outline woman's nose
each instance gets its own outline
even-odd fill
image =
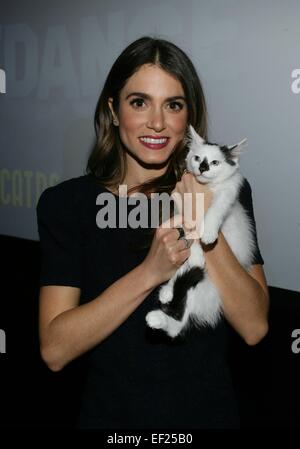
[[[147,126],[152,129],[153,129],[157,132],[158,132],[162,130],[165,128],[165,121],[164,112],[163,112],[160,107],[159,109],[152,110],[149,114]]]

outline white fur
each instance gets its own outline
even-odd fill
[[[195,175],[199,182],[208,183],[213,194],[212,203],[204,218],[204,230],[200,240],[205,244],[213,243],[217,239],[220,229],[231,249],[242,266],[249,270],[255,245],[250,219],[238,200],[239,191],[244,179],[239,171],[238,159],[244,140],[238,144],[227,148],[232,149],[231,155],[236,165],[232,166],[226,162],[221,150],[217,145],[206,145],[204,140],[190,127],[191,141],[190,149],[186,159],[187,169]],[[206,325],[215,326],[221,317],[222,311],[222,303],[219,293],[205,272],[203,280],[188,290],[186,306],[183,317],[181,321],[176,320],[159,309],[149,312],[146,317],[147,324],[152,328],[165,330],[170,337],[176,337],[183,329],[187,329],[189,325],[201,326]],[[166,304],[172,300],[174,283],[177,277],[189,270],[194,265],[205,269],[205,260],[202,246],[195,241],[191,247],[191,254],[187,261],[182,265],[168,282],[162,286],[159,292],[159,299],[161,303]],[[213,166],[206,172],[200,174],[199,163],[194,156],[200,157],[200,163],[206,157],[209,164],[214,160],[220,161],[219,165]]]

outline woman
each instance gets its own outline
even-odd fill
[[[206,266],[210,277],[220,291],[224,306],[224,318],[215,329],[194,330],[180,338],[171,339],[162,332],[147,328],[144,316],[155,307],[157,287],[169,279],[191,253],[175,227],[165,228],[161,226],[154,230],[150,247],[136,252],[131,245],[144,243],[145,235],[141,229],[119,228],[98,229],[95,218],[99,209],[95,201],[99,193],[111,193],[118,204],[122,199],[117,194],[119,184],[127,184],[129,192],[204,192],[191,174],[183,174],[186,150],[184,140],[188,125],[192,124],[199,133],[206,138],[206,109],[202,87],[192,63],[184,52],[170,42],[144,37],[134,42],[122,52],[110,71],[99,99],[95,115],[97,143],[89,158],[86,175],[65,181],[44,191],[37,206],[39,230],[43,254],[40,296],[40,336],[42,357],[51,370],[58,371],[73,360],[86,353],[88,372],[83,394],[79,423],[79,427],[102,428],[224,428],[237,427],[239,422],[226,356],[227,322],[231,325],[250,346],[258,343],[267,332],[268,292],[258,246],[250,273],[246,272],[232,253],[221,232],[215,245],[205,249]],[[245,183],[239,198],[254,220],[249,183]],[[205,191],[205,211],[209,206],[210,193]]]

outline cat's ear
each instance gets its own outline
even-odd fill
[[[247,144],[247,138],[246,138],[234,145],[233,145],[227,147],[230,152],[231,159],[235,162],[238,163],[236,162],[240,159],[239,158]]]
[[[205,141],[195,130],[192,125],[189,125],[189,133],[191,138],[194,139],[201,144],[204,144],[205,142]]]

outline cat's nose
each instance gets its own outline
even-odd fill
[[[209,168],[209,166],[207,162],[206,157],[201,163],[199,167],[200,172],[202,173],[208,170]]]

